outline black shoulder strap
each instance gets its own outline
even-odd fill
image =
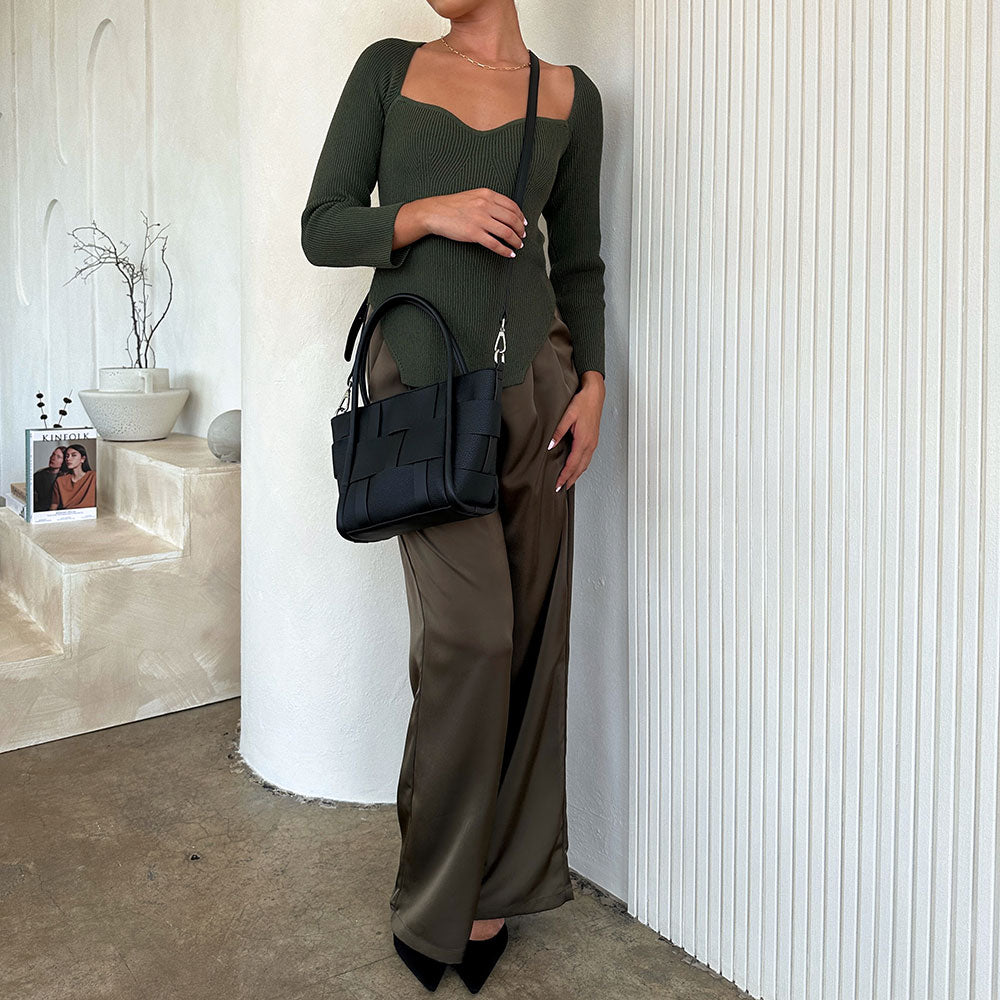
[[[529,49],[529,88],[523,137],[513,199],[521,206],[527,182],[533,150],[533,143],[537,112],[537,102],[539,71],[539,64],[536,55]]]
[[[535,126],[537,115],[537,100],[539,69],[538,59],[533,51],[529,50],[529,87],[523,139],[520,160],[513,199],[522,207],[532,157]],[[505,326],[511,274],[516,258],[511,258],[508,266],[499,329],[494,348],[494,358],[499,368],[503,367],[506,344]]]
[[[359,333],[362,328],[368,312],[368,294],[366,293],[358,311],[352,323],[348,336],[345,351],[345,360],[350,361],[352,357],[355,343]]]

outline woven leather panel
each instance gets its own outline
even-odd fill
[[[344,482],[351,415],[349,410],[331,419],[333,435],[332,458],[340,493],[341,515],[345,526],[398,521],[417,511],[449,506],[444,488],[445,383],[438,383],[374,401],[357,409],[357,445],[349,484]],[[500,382],[491,367],[454,376],[453,474],[456,492],[465,502],[487,510],[495,505],[497,447],[501,426]]]

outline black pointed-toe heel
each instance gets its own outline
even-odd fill
[[[508,942],[508,930],[506,920],[498,932],[488,939],[468,941],[462,961],[456,966],[456,970],[471,993],[476,994],[485,983],[506,947]]]
[[[395,948],[399,956],[424,987],[430,991],[435,991],[440,982],[446,967],[446,963],[434,959],[414,949],[403,941],[394,932],[393,937]]]

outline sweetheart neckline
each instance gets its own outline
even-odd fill
[[[412,104],[442,112],[470,131],[480,134],[489,134],[526,121],[526,115],[490,128],[484,129],[477,128],[465,122],[462,118],[443,106],[429,102],[421,101],[399,93],[395,100],[405,100]],[[536,115],[536,122],[544,121],[557,123],[568,127],[568,119],[550,117]]]

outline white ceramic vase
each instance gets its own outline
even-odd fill
[[[169,435],[191,392],[186,388],[170,388],[169,368],[108,367],[99,369],[99,389],[79,390],[78,395],[94,427],[101,438],[114,441],[142,441],[163,439]]]

